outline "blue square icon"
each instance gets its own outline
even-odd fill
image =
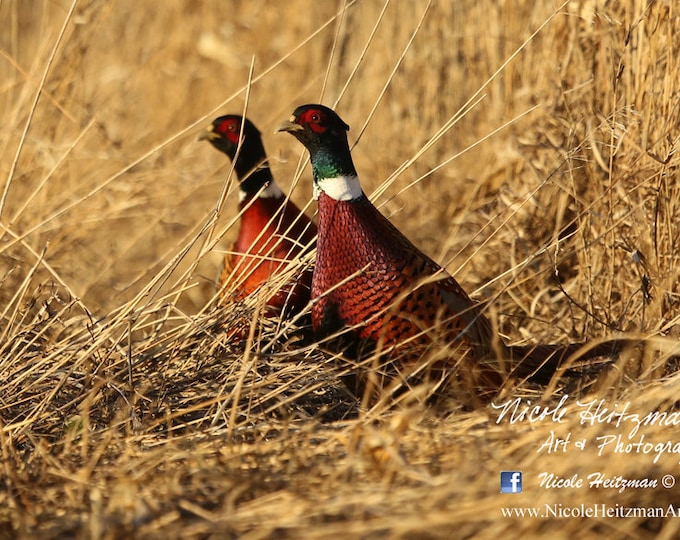
[[[522,472],[518,471],[500,471],[500,493],[522,493]]]

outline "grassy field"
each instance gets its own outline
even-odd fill
[[[680,525],[678,407],[680,378],[672,369],[679,351],[680,188],[676,150],[680,135],[680,11],[673,0],[474,1],[256,1],[6,0],[0,3],[0,112],[0,452],[0,538],[516,538],[676,538]],[[236,196],[227,158],[196,138],[216,115],[245,112],[262,131],[275,177],[297,203],[306,205],[312,192],[306,153],[293,138],[273,131],[297,106],[311,101],[333,106],[351,127],[350,140],[364,190],[411,240],[447,268],[473,297],[489,303],[489,314],[508,343],[596,342],[615,335],[635,340],[614,365],[589,381],[554,381],[547,388],[518,383],[513,393],[483,408],[466,408],[456,396],[429,407],[416,392],[396,407],[358,408],[338,381],[336,364],[319,350],[302,346],[289,326],[257,320],[257,302],[218,307],[214,280],[236,230]],[[500,494],[499,471],[523,471],[523,494]],[[229,327],[252,322],[253,338],[242,344],[229,339]],[[546,414],[519,414],[528,403],[546,408]],[[557,477],[583,484],[557,488]],[[621,488],[615,477],[642,482]],[[543,516],[517,515],[531,506]],[[646,514],[658,506],[665,516]]]

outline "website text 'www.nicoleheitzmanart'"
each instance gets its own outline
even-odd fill
[[[527,507],[501,507],[501,515],[505,518],[555,518],[559,519],[578,518],[659,518],[680,517],[680,507],[672,505],[664,506],[627,506],[616,504],[607,504],[603,503],[572,505],[566,505],[559,503],[554,503]]]

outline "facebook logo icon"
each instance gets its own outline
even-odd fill
[[[518,471],[500,471],[500,493],[522,493],[522,472]]]

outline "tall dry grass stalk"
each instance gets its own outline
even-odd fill
[[[178,1],[167,3],[0,1],[0,103],[5,127],[0,131],[0,534],[4,537],[403,537],[444,538],[522,536],[672,538],[678,534],[679,519],[646,517],[559,519],[503,517],[503,507],[664,507],[677,503],[677,489],[541,488],[540,473],[657,479],[677,472],[678,456],[597,450],[598,437],[629,433],[632,421],[581,423],[577,401],[599,399],[615,410],[674,412],[680,384],[671,361],[677,356],[680,198],[678,176],[680,17],[674,1],[454,2],[289,1],[284,7],[263,2]],[[263,132],[276,178],[303,207],[312,195],[306,156],[292,138],[272,135],[273,127],[299,104],[320,101],[335,107],[347,122],[364,188],[393,222],[482,301],[508,342],[592,341],[619,334],[641,343],[624,351],[616,365],[586,384],[557,382],[545,389],[520,384],[514,396],[553,408],[567,395],[563,421],[501,421],[496,408],[465,409],[456,397],[428,408],[418,391],[404,396],[399,406],[359,410],[340,384],[334,358],[302,343],[288,325],[259,318],[263,297],[227,307],[216,306],[214,277],[236,230],[234,183],[227,161],[195,137],[216,114],[245,111]],[[656,421],[630,439],[676,443],[676,426]],[[524,494],[499,496],[499,470],[523,470]],[[233,343],[229,331],[235,324],[247,327],[247,343]],[[570,440],[548,454],[545,441]]]

